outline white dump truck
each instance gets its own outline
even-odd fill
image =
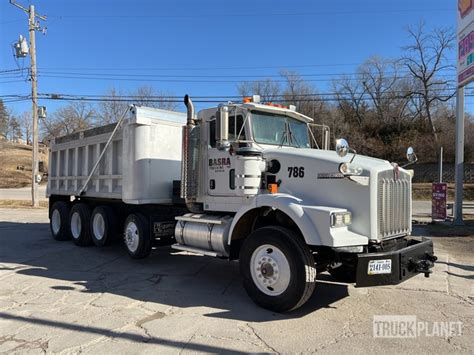
[[[396,284],[422,272],[427,277],[435,260],[432,241],[411,239],[411,173],[394,163],[356,154],[343,139],[338,140],[334,150],[329,150],[327,127],[321,127],[323,134],[317,140],[312,119],[297,112],[294,107],[260,103],[257,95],[240,103],[227,103],[195,113],[191,98],[185,96],[186,114],[132,105],[117,123],[57,138],[51,143],[48,186],[50,226],[53,237],[58,240],[71,239],[79,246],[94,245],[101,247],[121,239],[132,258],[146,257],[156,245],[170,245],[175,249],[239,262],[244,286],[249,296],[262,307],[279,312],[291,311],[303,305],[314,292],[317,272],[328,271],[336,279],[355,283],[356,287]],[[415,156],[410,149],[408,161]]]

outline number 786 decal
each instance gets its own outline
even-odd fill
[[[288,167],[288,177],[291,178],[303,178],[304,176],[304,167],[299,167],[296,166],[292,167]]]

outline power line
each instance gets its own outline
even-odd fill
[[[1,81],[0,84],[15,83],[23,82],[26,80],[22,79],[20,80],[13,80],[5,81]]]
[[[363,72],[350,72],[328,73],[302,73],[267,74],[255,75],[256,74],[240,75],[200,75],[160,74],[138,74],[116,73],[96,73],[66,72],[50,70],[39,70],[40,73],[51,75],[70,75],[89,76],[96,75],[102,77],[134,77],[157,78],[247,78],[249,77],[267,79],[276,77],[280,78],[285,77],[295,78],[304,77],[317,77],[336,76],[340,77],[349,76],[363,76],[367,74]],[[410,71],[384,71],[382,77],[385,79],[402,77],[404,75],[409,75]],[[437,77],[451,77],[451,74],[438,74]],[[455,71],[454,67],[451,71]]]
[[[145,103],[182,103],[182,96],[156,97],[147,98],[127,96],[113,97],[93,97],[85,95],[79,95],[75,96],[69,95],[60,96],[57,94],[39,94],[39,99],[49,101],[63,101],[72,102],[76,101],[89,102],[119,102],[130,103],[135,100]],[[336,97],[336,94],[320,97],[316,99],[306,94],[290,98],[285,98],[284,95],[276,95],[271,101],[277,103],[285,103],[290,101],[298,103],[309,102],[329,102],[350,101],[349,99]],[[243,96],[194,96],[193,101],[197,103],[221,103],[227,101],[233,101],[230,99],[241,99]],[[4,99],[4,103],[27,101],[31,99],[30,95],[22,97]],[[403,95],[383,97],[380,100],[399,99],[406,99],[412,96],[421,96],[418,94],[412,94],[410,95]],[[450,94],[438,95],[444,99],[448,99],[453,97],[452,93]],[[359,97],[358,101],[372,101],[371,97]],[[474,93],[464,95],[467,97],[474,97]],[[311,94],[315,96],[320,94]]]
[[[385,14],[408,13],[416,13],[420,12],[424,13],[435,12],[452,12],[452,9],[448,8],[430,9],[403,9],[381,10],[369,10],[327,11],[287,13],[273,13],[269,12],[261,13],[250,12],[244,13],[211,13],[185,14],[143,15],[126,14],[110,15],[65,15],[61,14],[55,15],[51,15],[48,17],[60,19],[64,18],[71,19],[130,19],[134,18],[141,19],[170,18],[175,19],[180,18],[187,19],[192,18],[196,19],[205,18],[214,18],[217,16],[225,16],[226,18],[235,17],[255,17],[259,18],[263,16],[267,17],[310,16],[343,15],[366,14]]]
[[[10,69],[4,70],[0,70],[0,74],[2,74],[6,73],[19,72],[23,70],[19,68],[16,69]]]
[[[129,102],[135,100],[133,99],[143,102],[182,102],[182,96],[160,96],[148,97],[126,96],[116,96],[112,97],[100,96],[95,97],[91,95],[87,96],[74,95],[44,94],[40,94],[42,100],[54,100],[77,101],[88,101],[111,102]],[[276,102],[284,102],[291,101],[302,102],[323,101],[347,101],[347,99],[338,97],[337,93],[333,93],[329,94],[311,94],[315,96],[320,95],[317,99],[307,94],[295,95],[290,98],[286,95],[273,95],[275,96],[271,99]],[[194,102],[219,102],[226,101],[225,98],[230,99],[241,99],[243,96],[230,96],[226,97],[214,96],[194,96]],[[406,95],[395,95],[383,97],[379,99],[405,99],[411,96],[421,96],[415,93],[411,93]],[[442,94],[438,94],[440,97],[447,98],[452,96],[451,93],[446,93]],[[371,101],[371,97],[361,97],[360,100],[365,101]],[[360,95],[368,95],[367,93],[363,93]]]
[[[175,82],[188,83],[232,83],[237,84],[245,82],[259,82],[263,80],[207,80],[202,79],[198,80],[194,79],[158,79],[151,77],[146,77],[140,78],[132,77],[128,78],[120,77],[114,77],[88,76],[62,75],[43,74],[39,74],[39,76],[46,78],[76,79],[81,80],[96,80],[119,81],[146,82]],[[305,79],[304,82],[324,82],[331,81],[334,79],[330,78],[331,79]],[[277,83],[286,83],[287,80],[280,79],[282,80],[272,80],[272,82]],[[357,78],[345,78],[351,81],[358,80]]]
[[[117,95],[113,94],[109,95],[105,94],[80,94],[58,93],[38,93],[41,99],[89,99],[104,99],[117,100],[121,99],[128,100],[172,99],[181,100],[183,96],[179,95],[142,95],[132,94],[128,95],[120,94]],[[361,92],[317,92],[301,94],[294,94],[290,95],[286,94],[273,94],[268,96],[272,98],[283,98],[285,99],[289,97],[304,98],[309,98],[312,100],[319,97],[335,96],[344,100],[348,95],[359,96],[369,95],[369,92],[365,91]],[[243,95],[207,95],[201,96],[197,95],[193,95],[193,98],[198,99],[218,99],[221,101],[232,99],[242,100]],[[417,92],[402,90],[391,90],[386,94],[383,95],[387,98],[394,98],[390,94],[397,94],[401,97],[414,96],[421,96],[422,94]],[[444,88],[434,88],[430,89],[430,92],[450,96],[457,88],[453,86],[449,86]],[[10,94],[6,95],[0,95],[0,97],[29,98],[29,95],[16,94]]]
[[[124,94],[116,95],[92,94],[68,94],[64,93],[60,94],[56,93],[40,93],[39,96],[52,99],[59,98],[88,98],[122,99],[130,100],[137,99],[139,100],[144,99],[175,99],[182,100],[183,96],[171,95],[122,95]],[[279,98],[296,97],[303,97],[308,98],[329,96],[346,97],[349,95],[370,95],[365,91],[363,92],[355,92],[351,93],[341,92],[318,92],[303,94],[296,94],[292,95],[284,94],[279,94],[267,95],[273,98],[281,97]],[[219,95],[197,96],[193,95],[193,98],[200,99],[219,99],[223,100],[230,99],[242,99],[243,95]],[[442,94],[452,94],[456,88],[454,87],[449,87],[445,88],[435,88],[430,90],[430,92]],[[405,97],[408,95],[420,95],[418,92],[408,92],[404,90],[392,90],[388,93],[396,93]]]
[[[328,67],[360,66],[368,62],[354,62],[352,63],[330,63],[308,64],[299,64],[277,65],[269,66],[271,65],[259,66],[242,66],[220,67],[212,66],[214,67],[193,67],[189,66],[183,67],[173,67],[169,66],[165,67],[39,67],[38,70],[89,70],[96,71],[100,70],[111,71],[115,70],[116,71],[133,70],[140,71],[204,71],[227,70],[248,70],[271,69],[309,68]],[[400,62],[399,60],[384,60],[383,64],[394,64]],[[447,60],[448,63],[452,63],[453,66],[457,63],[455,58],[451,60]]]

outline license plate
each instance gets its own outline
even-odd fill
[[[390,274],[391,272],[391,259],[387,259],[383,260],[370,260],[368,266],[368,275],[381,274]]]

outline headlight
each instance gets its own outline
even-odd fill
[[[335,212],[331,214],[331,226],[332,228],[343,227],[351,224],[352,219],[351,217],[351,213],[349,212]]]
[[[347,175],[355,175],[357,176],[362,174],[362,168],[354,164],[348,163],[341,163],[339,167],[339,170],[342,174]]]

